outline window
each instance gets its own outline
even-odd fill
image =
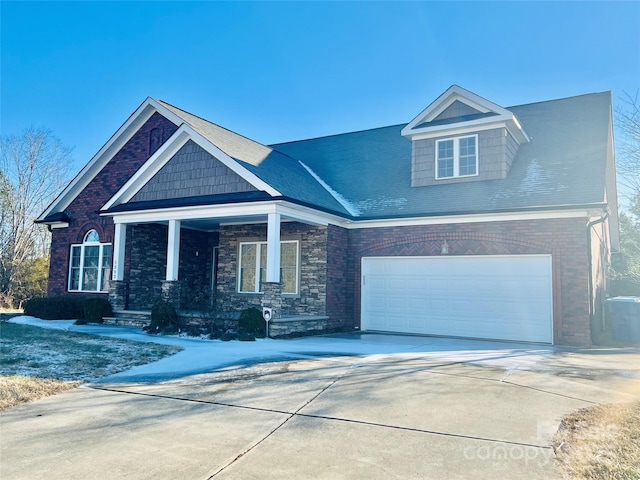
[[[246,243],[240,243],[239,251],[238,282],[238,291],[241,293],[262,293],[261,285],[266,279],[267,242],[248,242]],[[282,284],[282,293],[289,294],[298,294],[298,241],[281,241],[280,275]]]
[[[107,290],[107,282],[111,273],[111,268],[112,248],[111,244],[100,243],[99,236],[95,230],[90,230],[85,236],[82,244],[71,246],[69,283],[68,290],[71,291],[103,292]]]
[[[468,136],[436,141],[436,179],[442,179],[478,175],[477,135]]]

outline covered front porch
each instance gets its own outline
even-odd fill
[[[126,319],[130,312],[148,312],[155,303],[161,300],[171,303],[190,324],[216,321],[222,326],[231,326],[245,308],[270,308],[272,313],[272,336],[333,330],[327,310],[327,225],[311,212],[274,202],[259,204],[230,205],[166,209],[109,212],[115,223],[113,267],[109,290],[109,299],[116,313],[114,321]]]

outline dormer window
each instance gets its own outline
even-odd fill
[[[478,175],[478,135],[469,135],[471,136],[458,137],[439,140],[436,141],[436,179],[447,179],[459,177],[475,176]]]

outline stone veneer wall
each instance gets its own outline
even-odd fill
[[[448,242],[450,256],[471,255],[552,254],[552,262],[554,309],[554,342],[560,344],[585,346],[591,344],[591,331],[589,321],[590,310],[588,294],[587,218],[570,218],[566,219],[536,220],[442,225],[358,229],[350,231],[349,244],[350,251],[348,273],[351,277],[349,297],[353,299],[354,319],[359,322],[361,309],[360,298],[361,259],[365,256],[439,256],[443,240]]]
[[[166,253],[168,233],[167,225],[152,224],[127,226],[127,244],[130,244],[130,268],[129,277],[124,280],[129,282],[127,305],[129,309],[136,310],[150,309],[155,302],[161,297],[161,286],[166,274],[166,265],[167,257]]]
[[[218,233],[212,233],[181,228],[181,241],[178,276],[181,283],[182,293],[181,304],[182,308],[202,310],[211,307],[213,250],[218,243]]]
[[[299,295],[284,295],[283,315],[325,315],[326,311],[327,285],[327,228],[311,226],[294,222],[281,224],[281,240],[300,240],[300,258]],[[220,230],[216,307],[219,312],[229,312],[240,311],[251,306],[261,309],[261,294],[241,294],[237,292],[238,244],[242,241],[266,241],[266,225],[221,226]]]
[[[148,224],[128,227],[127,240],[130,250],[130,261],[131,265],[129,278],[124,280],[129,282],[129,290],[128,309],[149,309],[161,297],[161,286],[166,274],[167,247],[168,229],[166,225]],[[217,244],[217,234],[181,228],[180,236],[179,280],[181,284],[181,306],[186,308],[203,309],[208,307],[210,301],[213,249]]]

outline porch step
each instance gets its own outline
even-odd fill
[[[149,325],[151,321],[151,311],[135,310],[115,310],[112,317],[104,317],[103,320],[104,324],[109,325],[128,326],[143,327]]]

